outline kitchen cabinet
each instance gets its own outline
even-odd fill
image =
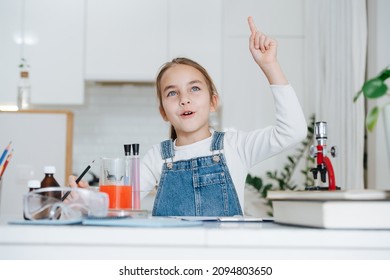
[[[85,78],[88,80],[111,81],[125,81],[148,82],[153,81],[159,67],[166,61],[168,48],[167,46],[168,40],[167,0],[93,0],[87,2],[86,37],[86,68]]]
[[[30,66],[30,78],[32,90],[31,100],[33,104],[82,104],[84,100],[84,69],[83,65],[84,45],[84,1],[76,0],[20,0],[16,1],[10,0],[5,0],[1,2],[0,15],[1,21],[0,38],[6,42],[1,48],[1,54],[5,59],[5,64],[0,65],[1,73],[7,73],[1,80],[0,90],[6,94],[1,95],[0,102],[16,103],[16,90],[19,72],[17,66],[20,62],[21,58],[25,58]]]
[[[20,54],[21,50],[20,41],[22,21],[21,19],[22,15],[22,1],[12,0],[2,0],[0,3],[0,104],[16,105],[18,76],[19,74],[18,65],[20,61]]]
[[[86,46],[86,72],[85,76],[87,80],[110,81],[120,81],[153,82],[160,66],[168,60],[178,56],[183,56],[191,58],[202,64],[210,73],[215,80],[216,84],[220,84],[221,80],[222,0],[212,1],[200,0],[195,2],[191,0],[167,0],[163,1],[143,0],[96,0],[88,2],[87,9]]]
[[[188,57],[196,61],[206,68],[216,84],[218,91],[222,85],[222,8],[222,0],[216,0],[212,1],[204,0],[195,1],[191,0],[169,0],[169,17],[169,40],[168,44],[169,54],[169,59],[180,56]]]
[[[31,36],[32,44],[25,44],[25,56],[31,65],[32,104],[82,104],[84,100],[84,77],[83,73],[84,37],[84,1],[76,0],[28,0],[25,4],[25,36]]]

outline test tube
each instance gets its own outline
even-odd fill
[[[132,162],[132,176],[133,196],[133,200],[134,204],[133,205],[133,209],[139,210],[140,208],[140,167],[139,148],[139,144],[132,144],[133,155]]]
[[[131,175],[132,171],[131,162],[131,144],[126,144],[124,145],[125,157],[125,170],[124,185],[126,186],[130,186],[131,184]]]

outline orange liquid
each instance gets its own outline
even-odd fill
[[[128,186],[122,185],[119,186],[115,185],[103,185],[101,186],[100,187],[100,192],[103,192],[108,194],[109,198],[109,209],[123,210],[124,209],[132,209],[132,186]]]

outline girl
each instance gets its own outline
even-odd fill
[[[249,40],[249,49],[254,59],[269,81],[276,105],[276,125],[248,132],[238,131],[219,132],[209,128],[209,115],[218,107],[218,95],[212,80],[204,68],[192,60],[185,58],[176,58],[162,66],[158,74],[156,82],[160,113],[164,120],[171,124],[171,139],[164,141],[147,152],[142,161],[141,172],[141,187],[143,191],[150,191],[157,185],[157,192],[152,213],[156,216],[230,216],[243,214],[245,180],[249,169],[260,162],[301,141],[306,135],[306,122],[293,88],[289,84],[277,60],[277,42],[256,29],[252,17],[248,17],[248,22],[251,33]],[[69,181],[73,187],[77,186],[72,176]],[[86,185],[82,182],[81,187]]]

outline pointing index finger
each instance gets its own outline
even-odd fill
[[[257,29],[254,23],[253,18],[254,17],[250,16],[248,18],[248,22],[250,29],[252,33],[256,33],[257,31]]]

